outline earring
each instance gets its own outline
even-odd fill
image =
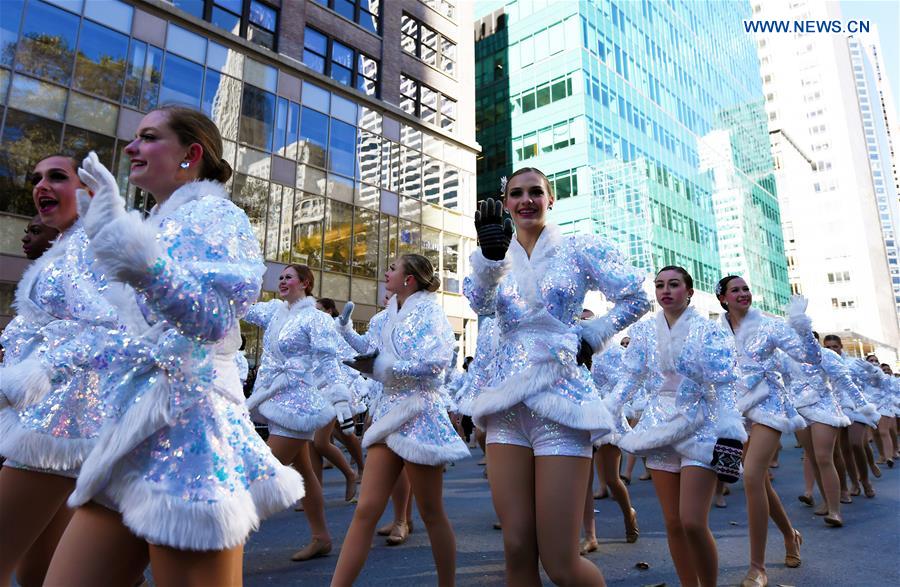
[[[188,169],[190,165],[190,163],[186,161],[180,163],[180,167],[183,169]]]
[[[548,210],[552,210],[553,209],[553,205],[552,204],[548,206]]]

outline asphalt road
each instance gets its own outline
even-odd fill
[[[900,464],[893,469],[884,468],[883,478],[875,480],[876,498],[855,497],[852,504],[843,506],[844,528],[829,528],[796,498],[802,490],[801,450],[793,448],[793,438],[785,440],[774,483],[794,524],[804,535],[801,568],[785,568],[783,540],[774,525],[770,523],[767,562],[770,585],[799,586],[855,586],[900,585]],[[266,521],[246,546],[244,566],[245,584],[252,587],[267,585],[328,585],[335,565],[340,542],[352,516],[354,506],[343,502],[343,477],[334,469],[325,471],[326,514],[336,548],[330,556],[303,563],[290,562],[290,555],[309,540],[309,530],[303,513],[285,511]],[[589,556],[601,568],[609,585],[631,586],[679,584],[669,556],[661,514],[651,482],[636,480],[643,468],[638,463],[630,489],[642,533],[636,544],[626,544],[619,510],[611,500],[595,501],[600,551]],[[495,518],[486,481],[477,463],[482,454],[475,448],[474,456],[448,469],[444,487],[445,503],[457,536],[457,585],[503,585],[503,552],[500,532],[492,529]],[[404,546],[388,547],[378,536],[357,585],[423,586],[436,584],[436,576],[426,533],[416,514],[414,532]],[[719,585],[738,585],[747,570],[749,556],[744,495],[740,482],[733,489],[726,509],[712,509],[709,519],[719,547],[720,566]],[[634,567],[639,562],[646,562],[650,568],[642,571]],[[391,517],[390,505],[382,521],[387,522]]]

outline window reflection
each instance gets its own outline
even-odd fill
[[[300,146],[299,161],[321,167],[325,167],[328,126],[328,116],[303,106],[301,115],[300,134],[301,142]]]
[[[200,107],[201,86],[203,75],[203,70],[202,66],[167,52],[165,60],[160,97],[160,102],[164,104],[173,103],[195,107]]]
[[[353,241],[353,274],[366,277],[375,277],[378,269],[378,212],[357,207],[354,212]]]
[[[398,255],[410,253],[420,253],[420,225],[406,220],[399,220],[399,238]]]
[[[375,185],[379,185],[380,173],[381,139],[376,135],[360,130],[358,144],[358,151],[360,175],[361,181]]]
[[[238,107],[240,103],[241,85],[240,81],[229,76],[220,74],[207,68],[203,99],[202,110],[216,123],[222,135],[226,139],[236,140],[238,133]]]
[[[9,105],[24,110],[28,112],[45,116],[58,120],[63,120],[66,94],[66,90],[58,86],[20,75],[15,75],[12,80],[9,98]]]
[[[401,167],[401,177],[400,194],[403,195],[417,198],[421,197],[421,155],[418,151],[405,147],[401,147],[402,156]]]
[[[22,32],[22,37],[19,42],[16,67],[18,71],[23,71],[67,85],[71,79],[79,18],[68,12],[36,1],[30,3],[26,14]],[[4,14],[6,10],[4,2]]]
[[[379,257],[378,274],[377,276],[380,280],[386,271],[388,264],[397,256],[398,238],[398,223],[397,219],[386,214],[379,214]]]
[[[350,249],[352,218],[352,205],[328,199],[326,206],[324,240],[324,249],[325,269],[349,274]]]
[[[33,167],[42,157],[58,151],[62,132],[62,124],[9,108],[7,112],[3,134],[0,138],[0,211],[30,216],[36,213],[31,194],[31,187],[26,180]]]
[[[459,261],[461,249],[461,243],[462,237],[444,232],[442,285],[445,292],[461,293],[460,266]]]
[[[265,244],[265,231],[266,205],[269,198],[269,182],[238,173],[234,177],[232,196],[233,202],[245,211],[262,250]]]
[[[265,259],[286,263],[290,262],[291,213],[292,209],[292,201],[284,208],[288,211],[285,219],[282,215],[282,193],[285,188],[277,184],[271,183],[265,226],[265,244],[263,252]],[[286,242],[281,242],[283,234]]]
[[[440,271],[440,231],[425,227],[421,227],[421,233],[422,255],[430,260],[436,271]]]
[[[329,170],[351,177],[356,177],[356,128],[349,124],[332,119],[329,155]]]
[[[111,104],[76,93],[72,91],[69,96],[69,101],[66,116],[66,122],[100,131],[110,135],[115,135],[118,112],[119,108]]]
[[[442,177],[440,160],[424,157],[425,161],[423,172],[423,198],[425,202],[438,205],[441,203],[441,181]]]
[[[294,211],[292,237],[293,247],[293,258],[294,262],[306,264],[315,268],[321,267],[322,253],[322,224],[325,214],[325,198],[318,196],[313,196],[297,191],[294,200]]]
[[[3,9],[0,13],[0,65],[7,67],[11,67],[14,57],[23,4],[23,0],[6,0],[3,4]]]
[[[275,117],[275,95],[245,83],[243,93],[240,135],[242,141],[268,151],[272,151],[272,145]]]

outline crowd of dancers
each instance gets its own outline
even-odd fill
[[[375,532],[400,545],[412,530],[411,509],[414,500],[428,535],[440,586],[455,584],[456,539],[442,499],[444,465],[470,456],[458,417],[469,419],[485,452],[490,490],[503,538],[507,585],[541,585],[540,567],[556,585],[604,585],[601,569],[583,554],[597,549],[592,493],[594,464],[601,481],[600,495],[611,495],[621,509],[627,543],[638,541],[640,530],[627,488],[636,458],[644,458],[662,510],[670,551],[681,585],[715,586],[720,565],[707,514],[743,472],[749,526],[749,566],[744,587],[767,585],[765,549],[770,516],[784,537],[786,566],[800,566],[802,536],[792,525],[768,477],[783,434],[795,433],[806,453],[803,501],[814,507],[813,484],[823,497],[816,510],[830,527],[844,525],[840,506],[858,495],[875,496],[868,472],[881,476],[868,442],[873,434],[883,463],[891,467],[897,454],[898,379],[875,357],[850,359],[834,334],[819,342],[801,298],[792,298],[782,320],[754,309],[750,285],[738,275],[722,278],[715,291],[725,312],[713,322],[692,308],[693,278],[682,266],[664,266],[652,277],[659,311],[643,319],[651,307],[643,286],[646,277],[604,239],[589,235],[566,236],[546,220],[555,198],[543,172],[524,167],[502,182],[500,198],[481,202],[474,220],[480,246],[472,255],[463,290],[479,320],[477,351],[466,372],[456,369],[455,336],[435,294],[441,282],[428,258],[411,253],[392,259],[384,277],[389,298],[360,335],[353,329],[352,306],[314,298],[315,274],[304,264],[287,264],[278,278],[278,299],[258,303],[265,266],[249,220],[230,200],[224,186],[231,174],[217,127],[201,112],[168,106],[146,114],[125,153],[131,162],[129,180],[157,202],[147,215],[127,210],[116,180],[92,152],[81,163],[53,154],[36,163],[30,178],[37,214],[22,239],[33,262],[15,291],[16,316],[1,334],[5,355],[0,373],[0,477],[0,587],[16,577],[20,585],[139,585],[148,565],[157,585],[240,585],[244,543],[266,517],[300,503],[313,538],[291,558],[298,562],[325,555],[334,549],[321,491],[322,458],[335,462],[346,478],[346,501],[359,499],[344,538],[331,585],[350,586],[362,572]],[[240,320],[264,329],[262,353],[249,399],[241,390],[248,366],[241,349]],[[613,308],[598,318],[582,307],[587,291],[601,291]],[[395,519],[384,529],[375,526],[391,500]],[[345,444],[358,469],[347,463],[331,439]],[[352,428],[364,416],[368,425],[361,443]],[[268,425],[266,442],[253,421]]]

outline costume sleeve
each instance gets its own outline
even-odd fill
[[[717,437],[745,441],[747,436],[742,417],[736,408],[737,365],[734,339],[718,326],[710,323],[705,329],[702,339],[702,369],[705,383],[713,387],[715,394],[715,411],[717,422]]]
[[[485,259],[479,247],[470,255],[470,265],[473,272],[464,279],[463,291],[473,310],[476,314],[483,315],[492,314],[496,311],[498,288],[500,281],[510,270],[510,262],[508,258],[498,261]]]

